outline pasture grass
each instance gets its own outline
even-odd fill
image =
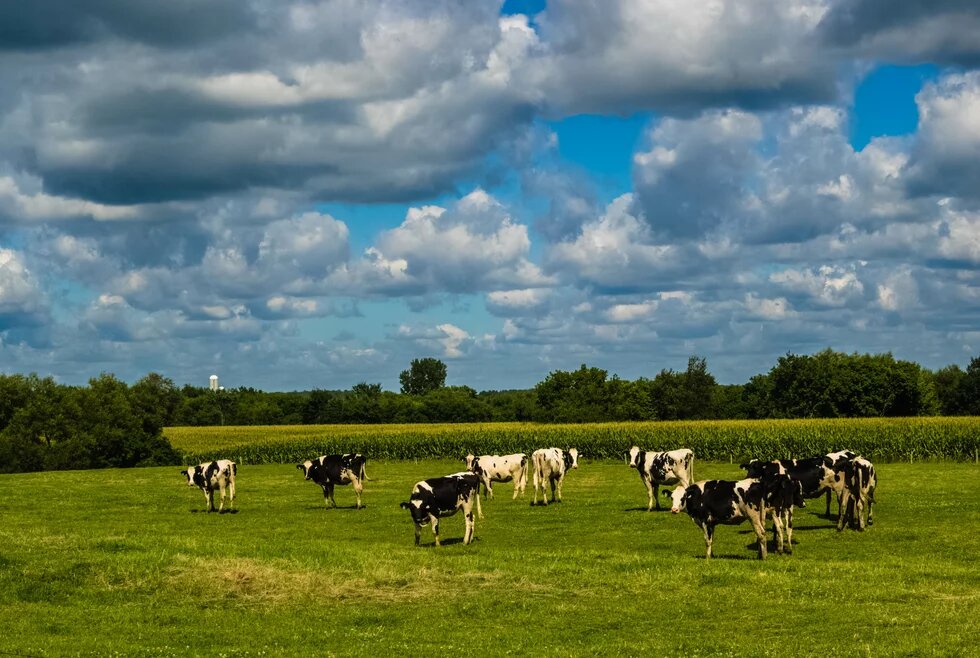
[[[202,493],[186,486],[176,467],[0,476],[0,655],[243,655],[429,655],[453,652],[492,655],[975,655],[980,641],[980,541],[980,467],[965,463],[880,465],[876,523],[868,532],[836,532],[818,499],[796,514],[795,554],[756,560],[750,525],[718,528],[712,561],[704,561],[703,535],[685,515],[646,512],[646,492],[635,473],[621,463],[586,461],[566,478],[563,504],[531,508],[531,490],[515,503],[510,484],[497,484],[495,500],[484,504],[473,545],[462,545],[463,519],[460,515],[442,520],[443,547],[433,548],[431,530],[423,530],[423,547],[415,548],[409,513],[398,508],[417,480],[461,470],[458,461],[369,462],[364,510],[354,510],[351,487],[337,487],[338,509],[326,510],[320,490],[291,465],[241,466],[235,514],[207,514]],[[697,463],[697,477],[739,478],[742,472],[730,464]]]

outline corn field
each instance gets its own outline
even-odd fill
[[[977,460],[980,455],[980,417],[920,417],[879,419],[815,419],[737,421],[634,422],[564,425],[509,423],[457,424],[257,426],[223,427],[167,427],[164,434],[183,455],[185,465],[224,457],[242,464],[284,463],[297,462],[322,454],[361,452],[373,459],[463,458],[467,453],[484,454],[528,453],[540,447],[576,447],[585,459],[621,459],[633,444],[647,450],[667,450],[683,447],[691,448],[699,460],[738,461],[753,458],[800,458],[848,448],[880,462],[929,460]]]

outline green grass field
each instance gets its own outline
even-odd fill
[[[237,514],[206,514],[201,492],[188,488],[175,468],[0,475],[0,655],[430,655],[452,651],[488,655],[839,655],[975,655],[980,644],[980,548],[976,536],[980,514],[980,466],[962,463],[880,465],[876,523],[867,533],[835,532],[817,500],[797,514],[796,554],[756,561],[749,525],[718,528],[713,561],[705,562],[702,534],[686,516],[645,512],[646,493],[636,474],[621,463],[586,461],[566,479],[564,504],[541,508],[510,500],[511,484],[498,485],[496,500],[484,505],[485,519],[477,522],[475,544],[463,546],[461,514],[442,521],[443,548],[434,548],[427,528],[421,549],[414,547],[410,515],[397,507],[418,479],[460,470],[459,462],[437,461],[369,462],[364,511],[354,511],[350,487],[337,488],[338,510],[325,510],[320,491],[291,465],[244,466],[239,469]],[[697,476],[737,478],[741,472],[729,464],[697,463]]]

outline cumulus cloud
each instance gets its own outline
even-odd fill
[[[545,53],[529,62],[529,71],[535,83],[547,89],[548,106],[555,112],[627,112],[654,107],[676,111],[689,111],[708,106],[772,106],[786,103],[824,101],[836,97],[833,62],[820,56],[814,30],[828,8],[824,0],[775,0],[727,1],[694,4],[680,0],[611,0],[600,4],[584,0],[570,0],[549,4],[545,13],[539,16]]]
[[[913,61],[935,61],[975,66],[980,60],[980,16],[973,0],[906,0],[897,4],[886,0],[840,0],[831,5],[818,29],[823,38],[831,44],[851,49],[864,56]]]
[[[368,290],[391,293],[418,294],[435,290],[456,293],[547,286],[553,282],[528,258],[531,245],[527,227],[514,221],[505,207],[480,188],[460,199],[450,210],[432,205],[410,209],[401,225],[382,233],[354,273],[355,280],[360,278]]]
[[[980,200],[980,190],[976,183],[980,174],[980,71],[965,74],[946,76],[935,83],[927,85],[917,96],[920,118],[919,130],[910,163],[909,184],[914,194],[945,194],[969,198],[974,201]]]

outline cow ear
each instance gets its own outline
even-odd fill
[[[668,489],[664,489],[662,492],[662,495],[669,498],[672,497],[673,491]]]
[[[180,473],[179,474],[187,476],[187,470],[182,470],[178,472]]]
[[[410,506],[408,502],[404,502],[404,501],[400,503],[400,508],[405,509],[409,509]]]
[[[747,462],[739,465],[739,468],[744,470],[748,470],[748,469],[750,466],[751,465]]]
[[[303,465],[301,464],[297,464],[296,467],[298,469],[303,469]]]

